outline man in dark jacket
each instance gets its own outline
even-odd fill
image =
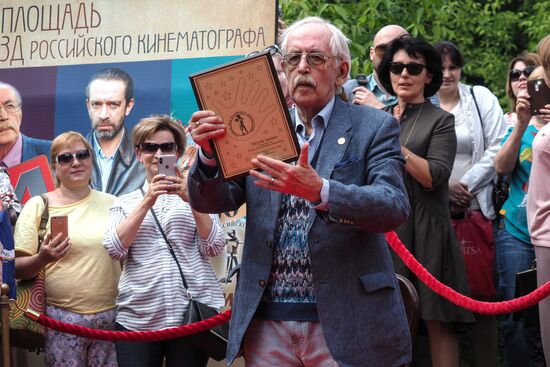
[[[92,126],[92,130],[87,137],[94,149],[94,167],[92,177],[92,185],[94,189],[118,196],[135,190],[143,185],[145,177],[144,167],[137,160],[132,144],[131,133],[124,126],[125,117],[128,116],[134,104],[133,91],[133,81],[129,74],[119,68],[107,68],[99,71],[93,75],[86,89],[86,103]]]

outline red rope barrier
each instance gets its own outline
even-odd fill
[[[506,314],[535,305],[550,294],[550,281],[546,283],[529,294],[512,300],[500,302],[488,302],[475,300],[459,293],[443,284],[427,271],[413,256],[406,248],[394,232],[389,232],[384,235],[388,243],[405,264],[416,276],[436,293],[457,305],[480,314]],[[205,331],[229,321],[231,316],[231,311],[229,310],[209,319],[191,324],[156,331],[138,332],[98,330],[65,323],[52,319],[43,314],[38,314],[28,310],[24,314],[42,325],[49,328],[79,336],[94,339],[114,341],[132,341],[151,342],[177,338]]]
[[[423,282],[436,293],[457,305],[480,314],[505,314],[529,307],[536,304],[550,294],[550,281],[546,283],[529,294],[515,299],[501,302],[487,302],[475,300],[465,296],[457,292],[451,288],[443,284],[432,275],[419,263],[402,243],[394,232],[389,232],[384,235],[390,246],[403,261],[408,268]]]
[[[194,323],[166,329],[154,331],[120,331],[100,330],[69,324],[55,320],[43,314],[35,314],[29,311],[25,312],[25,315],[46,327],[63,332],[92,339],[115,341],[128,341],[151,342],[173,339],[201,332],[225,323],[229,322],[232,312],[228,310],[214,317]]]

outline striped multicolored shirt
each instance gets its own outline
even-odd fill
[[[116,232],[116,228],[137,206],[143,199],[140,189],[118,197],[111,209],[105,237],[103,244],[112,257],[124,261],[117,301],[117,322],[129,330],[151,331],[180,326],[188,306],[188,301],[177,266],[150,212],[145,217],[132,245],[128,249],[124,248]],[[165,233],[172,245],[194,299],[216,308],[221,308],[224,304],[224,298],[219,284],[207,258],[220,254],[225,245],[224,235],[217,215],[211,215],[214,224],[208,238],[197,238],[194,218],[189,205],[178,196],[166,194],[159,196],[153,208]],[[142,190],[146,193],[148,185],[146,181]]]

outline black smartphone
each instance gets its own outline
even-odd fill
[[[544,79],[537,79],[533,80],[529,80],[527,83],[528,93],[530,97],[531,111],[532,115],[539,115],[541,114],[540,110],[544,108],[545,105],[550,104],[550,88],[546,83]]]
[[[359,85],[362,86],[366,87],[368,84],[367,76],[364,74],[359,74],[357,75],[356,76],[356,80]]]

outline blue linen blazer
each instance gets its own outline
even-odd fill
[[[316,172],[330,182],[328,213],[310,209],[308,220],[308,242],[318,314],[331,355],[342,366],[399,366],[412,361],[411,340],[405,313],[388,246],[382,233],[394,229],[406,220],[410,207],[403,182],[404,164],[400,148],[398,123],[390,114],[370,107],[347,104],[337,98],[320,148]],[[239,352],[247,328],[261,300],[270,271],[275,230],[282,194],[255,186],[251,176],[225,183],[218,175],[211,177],[200,163],[195,163],[191,171],[189,182],[190,203],[196,210],[207,213],[218,213],[236,210],[246,201],[247,220],[240,274],[234,298],[227,361],[230,365]]]
[[[22,133],[22,153],[21,162],[24,162],[35,157],[39,155],[45,155],[50,161],[50,155],[51,141],[39,139],[28,137]]]

